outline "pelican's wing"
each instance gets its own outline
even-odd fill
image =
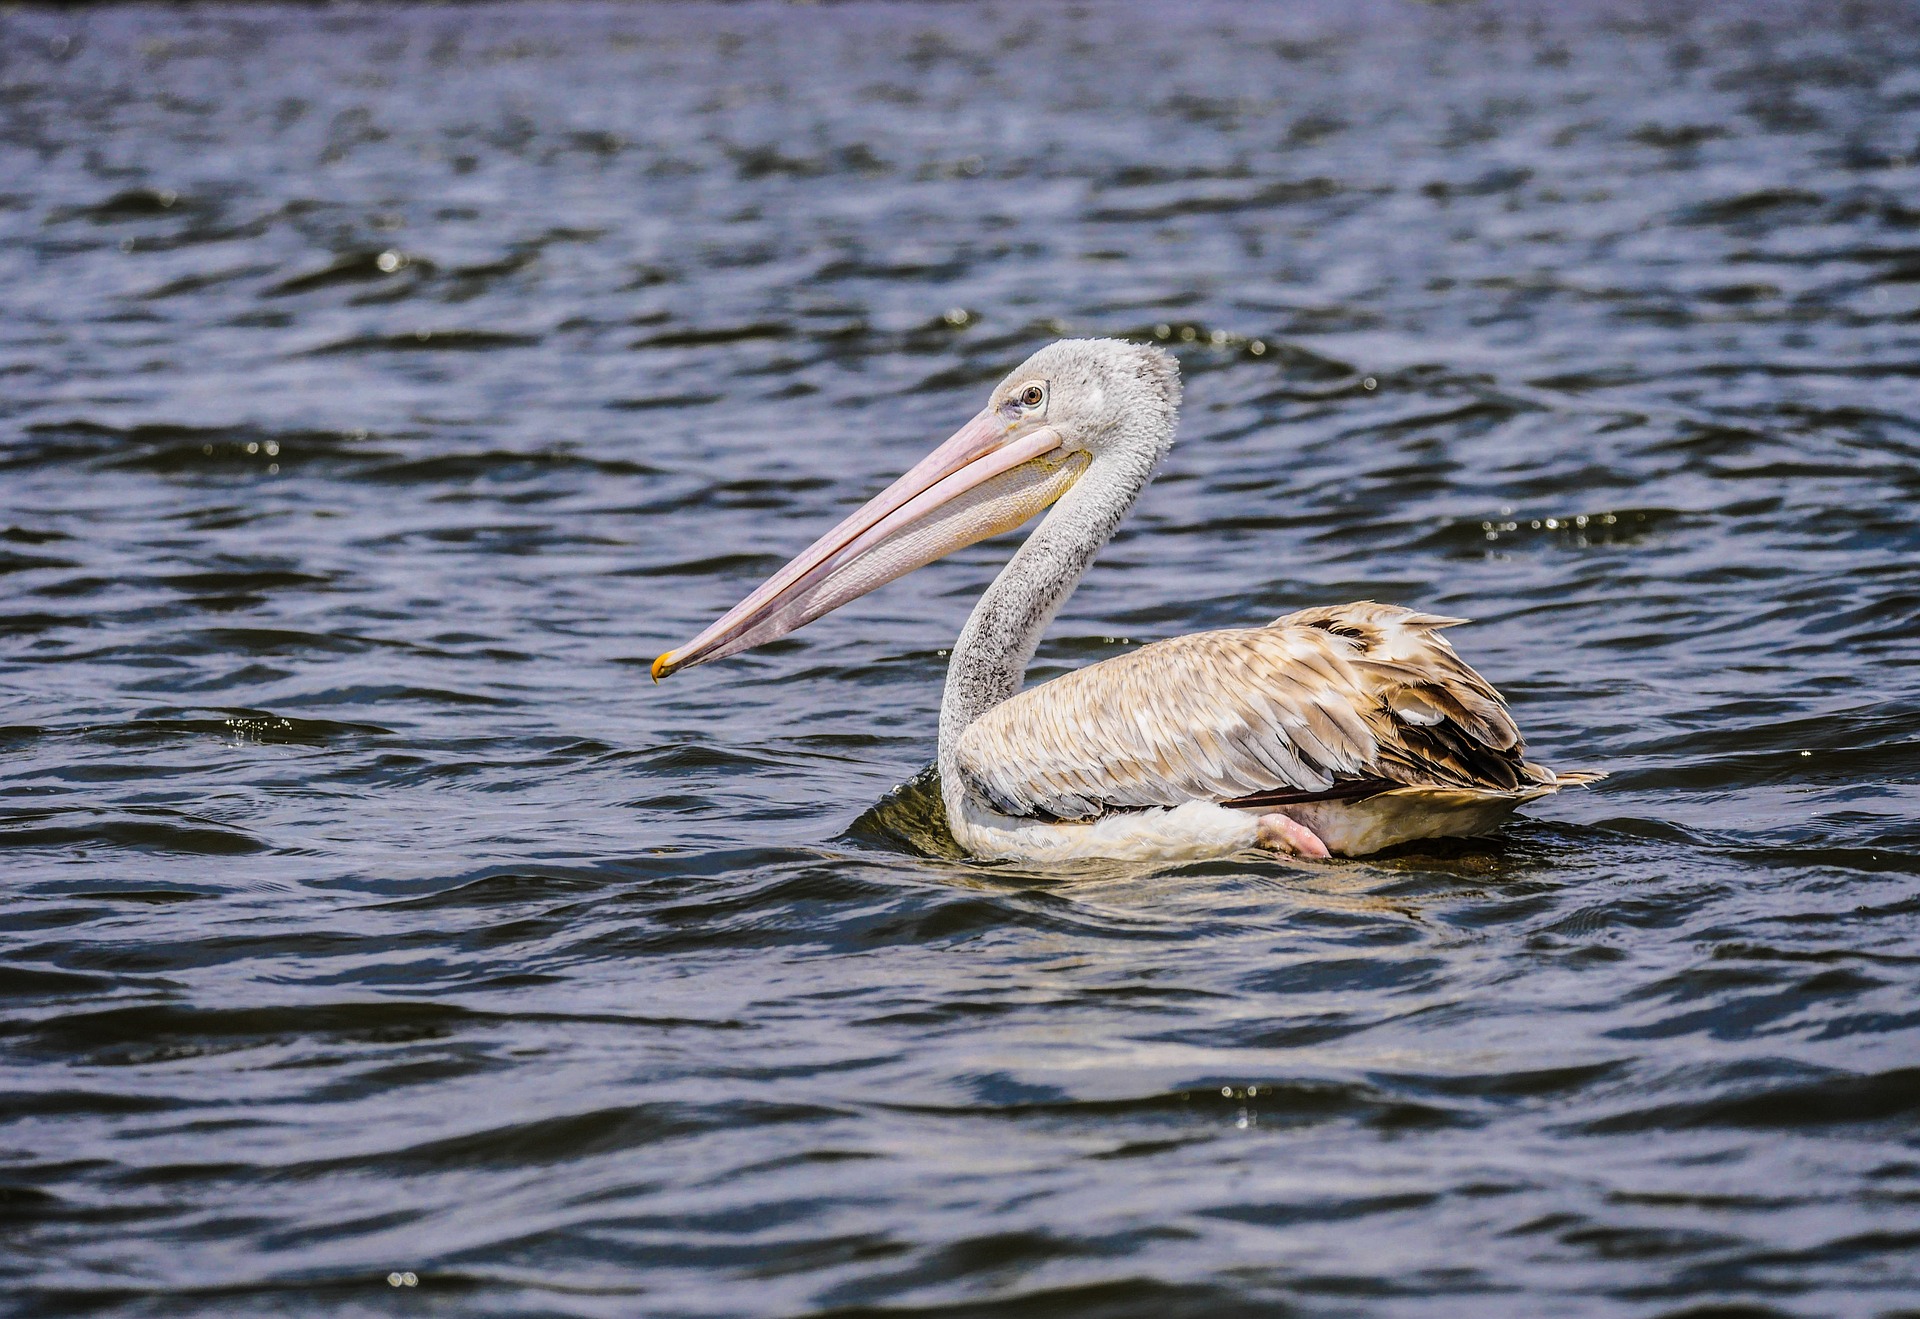
[[[1414,785],[1506,790],[1557,782],[1552,772],[1526,762],[1520,735],[1497,691],[1460,659],[1438,629],[1463,622],[1372,603],[1303,610],[1262,628],[1209,632],[1160,641],[1021,692],[980,717],[959,740],[957,764],[970,789],[1004,814],[1076,820],[1119,808],[1174,805],[1193,800],[1256,804]]]

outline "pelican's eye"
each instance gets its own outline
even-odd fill
[[[1038,384],[1030,384],[1021,391],[1018,397],[1022,406],[1029,409],[1037,408],[1044,402],[1045,396],[1044,390]]]

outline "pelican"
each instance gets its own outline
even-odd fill
[[[663,654],[651,666],[654,679],[763,645],[955,550],[1045,515],[978,601],[951,652],[939,724],[937,761],[942,798],[954,838],[975,857],[1045,863],[1091,858],[1173,863],[1261,850],[1297,857],[1359,856],[1418,839],[1486,833],[1524,802],[1600,775],[1555,772],[1531,761],[1502,696],[1457,655],[1441,630],[1465,621],[1372,602],[1305,609],[1263,625],[1162,639],[1022,691],[1037,641],[1148,483],[1173,442],[1181,389],[1176,359],[1154,347],[1097,339],[1058,341],[1037,352],[996,386],[985,408],[911,470],[823,536],[683,647]]]

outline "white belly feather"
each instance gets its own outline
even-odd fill
[[[1254,852],[1259,809],[1239,809],[1204,801],[1114,814],[1089,823],[1047,822],[1002,815],[971,797],[948,801],[949,822],[956,841],[971,854],[987,859],[1045,862],[1098,859],[1164,864],[1198,861]],[[1520,804],[1559,790],[1555,787],[1535,787],[1513,792],[1409,786],[1359,801],[1330,801],[1290,805],[1285,812],[1317,834],[1334,856],[1357,857],[1426,838],[1478,836],[1497,828]]]

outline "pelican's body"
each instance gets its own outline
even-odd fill
[[[1302,856],[1361,855],[1422,838],[1485,833],[1524,802],[1596,775],[1558,775],[1525,759],[1523,742],[1499,694],[1457,656],[1438,630],[1462,621],[1371,603],[1306,610],[1265,625],[1162,640],[1022,692],[1026,669],[1043,631],[1146,485],[1172,441],[1180,391],[1174,359],[1154,348],[1101,340],[1058,342],[1029,359],[997,388],[987,408],[937,451],[801,555],[680,651],[660,656],[654,677],[770,641],[910,570],[1051,509],[980,599],[953,650],[941,712],[938,761],[944,802],[955,839],[974,856],[1044,862],[1088,858],[1181,862],[1259,848]]]

